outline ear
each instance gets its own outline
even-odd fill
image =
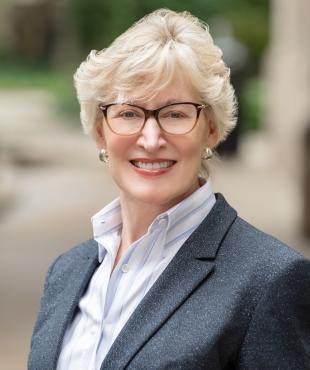
[[[97,118],[95,125],[95,129],[94,133],[95,139],[98,149],[105,149],[106,147],[106,143],[104,135],[103,125],[102,122],[102,118]]]
[[[216,126],[212,117],[209,117],[207,121],[207,125],[206,142],[205,141],[206,146],[210,148],[211,149],[215,146],[218,140],[218,131]]]

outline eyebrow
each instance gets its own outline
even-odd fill
[[[171,99],[171,98],[161,102],[162,103],[158,105],[161,106],[165,106],[171,104],[178,103],[186,100],[182,99]],[[126,102],[121,103],[124,104],[128,104],[137,105],[135,104],[139,105],[139,100],[130,100]]]
[[[170,99],[166,100],[164,103],[163,101],[163,105],[167,105],[180,102],[185,101],[184,99]]]

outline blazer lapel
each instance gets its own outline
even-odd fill
[[[158,279],[137,307],[116,339],[101,366],[101,370],[116,369],[123,369],[130,361],[150,337],[156,332],[181,304],[185,301],[188,296],[202,281],[208,277],[214,268],[214,261],[218,249],[228,229],[237,216],[236,212],[227,204],[222,195],[217,194],[217,200],[215,205],[207,217],[184,244]]]

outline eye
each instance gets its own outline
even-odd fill
[[[119,115],[124,118],[132,118],[136,116],[136,113],[132,111],[122,111],[124,112],[120,112]]]
[[[125,109],[127,110],[122,110],[117,113],[117,116],[123,119],[130,119],[141,118],[143,115],[143,113],[133,109]]]
[[[170,117],[173,118],[184,118],[185,116],[185,114],[181,112],[178,112],[174,111],[170,113]]]
[[[187,117],[187,116],[184,112],[178,111],[168,111],[161,115],[161,118],[174,119],[182,119]]]

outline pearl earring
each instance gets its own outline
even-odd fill
[[[212,149],[211,149],[208,147],[206,147],[203,152],[201,158],[204,160],[208,160],[212,158],[213,157],[213,153]]]
[[[103,163],[107,163],[109,159],[108,153],[107,150],[103,149],[100,149],[99,152],[99,157],[100,161],[105,162]]]

